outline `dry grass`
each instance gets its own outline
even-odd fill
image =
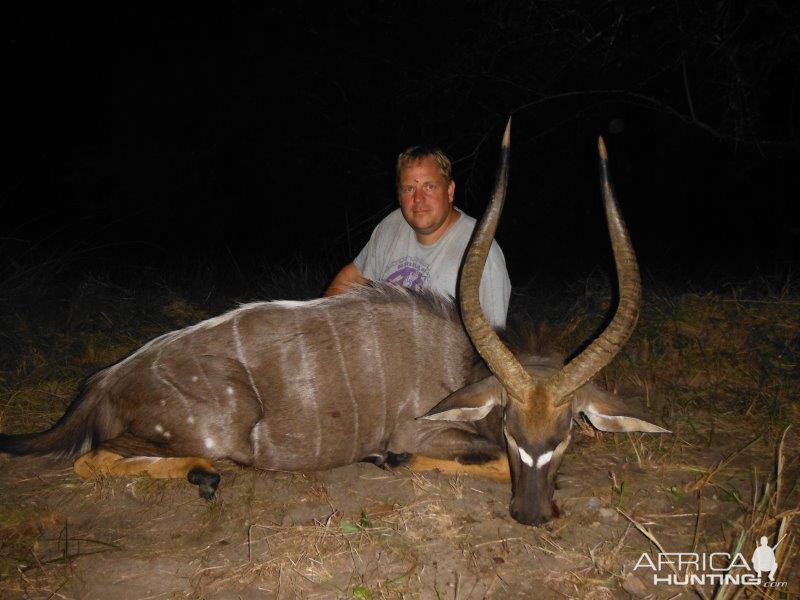
[[[196,573],[193,585],[207,592],[230,587],[257,585],[260,590],[279,595],[281,586],[289,586],[296,591],[305,590],[312,597],[328,597],[331,593],[347,595],[348,590],[360,589],[372,597],[383,598],[408,589],[423,565],[419,555],[425,553],[425,543],[420,541],[420,523],[429,525],[428,531],[441,529],[448,520],[436,502],[422,501],[413,505],[395,509],[377,508],[375,512],[363,511],[359,522],[349,521],[334,513],[325,521],[311,525],[283,526],[254,523],[248,527],[246,549],[247,560],[238,566],[203,569]]]
[[[489,495],[468,478],[443,478],[410,473],[386,481],[413,491],[415,500],[402,503],[364,502],[362,516],[340,514],[333,500],[329,517],[314,523],[284,526],[268,517],[273,509],[247,491],[207,508],[203,527],[231,528],[234,514],[240,536],[231,544],[230,560],[201,560],[187,579],[186,597],[225,597],[231,590],[254,589],[275,598],[447,598],[506,597],[519,590],[523,564],[545,597],[614,598],[636,593],[636,574],[630,569],[641,552],[662,546],[668,552],[741,551],[748,556],[760,535],[779,541],[780,577],[797,568],[798,460],[800,453],[800,302],[798,294],[784,290],[757,295],[706,293],[647,295],[639,326],[620,356],[598,379],[610,390],[639,400],[674,432],[669,436],[601,434],[585,425],[566,461],[608,459],[608,466],[571,483],[576,495],[565,518],[543,529],[516,528],[506,513],[507,489],[492,514],[475,509]],[[135,292],[92,280],[77,290],[56,313],[39,315],[32,307],[1,317],[8,343],[0,354],[0,431],[38,430],[56,421],[87,374],[124,356],[155,335],[208,316],[202,306],[164,288]],[[63,597],[73,578],[64,568],[81,557],[72,553],[39,556],[43,536],[65,525],[56,516],[58,506],[0,502],[0,592],[35,597]],[[42,477],[52,489],[83,494],[84,503],[107,505],[126,499],[141,507],[160,506],[179,484],[141,480],[74,483],[66,469],[55,478]],[[611,299],[602,286],[585,285],[578,303],[558,310],[569,317],[552,329],[557,347],[574,353],[603,320]],[[689,591],[695,596],[722,600],[755,595],[749,590],[722,588]],[[601,499],[603,508],[624,514],[626,518],[590,515],[580,497]],[[329,502],[324,488],[302,487],[302,494],[317,501]],[[476,533],[487,519],[509,530]],[[759,597],[778,598],[792,590],[760,590]],[[109,549],[86,543],[80,552]]]
[[[670,414],[686,409],[724,416],[749,416],[766,417],[782,425],[800,422],[800,294],[784,289],[776,293],[743,296],[739,291],[724,295],[717,293],[687,293],[676,295],[646,293],[642,312],[636,330],[618,358],[601,375],[610,391],[631,392],[642,399],[645,405],[665,410]],[[588,285],[578,302],[566,312],[570,317],[558,331],[556,345],[568,352],[577,352],[604,321],[611,306],[611,298],[605,286]]]

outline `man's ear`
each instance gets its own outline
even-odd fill
[[[467,421],[475,421],[486,417],[493,408],[503,404],[506,398],[502,386],[493,375],[464,387],[451,394],[420,418],[430,420]]]
[[[670,433],[670,431],[644,420],[630,415],[632,408],[612,394],[604,391],[593,385],[589,384],[578,390],[573,401],[573,414],[576,418],[581,413],[599,430],[609,432],[631,432]]]
[[[452,204],[454,200],[455,183],[452,179],[448,185],[448,192],[449,202]]]

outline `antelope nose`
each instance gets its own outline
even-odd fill
[[[512,508],[510,511],[511,516],[518,522],[525,525],[536,526],[542,525],[551,519],[551,516],[546,514],[539,514],[538,511],[534,512],[530,512],[522,510],[517,510]]]
[[[526,507],[521,508],[517,508],[512,505],[510,508],[510,515],[517,521],[526,525],[537,526],[545,523],[555,518],[559,518],[562,514],[554,500],[551,500],[546,504],[547,508],[541,511],[537,510],[526,510]]]

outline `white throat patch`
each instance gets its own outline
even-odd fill
[[[533,460],[531,456],[522,448],[518,448],[519,453],[520,457],[524,464],[525,464],[530,467],[533,466]]]

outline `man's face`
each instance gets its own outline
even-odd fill
[[[451,214],[455,183],[446,180],[433,158],[428,156],[413,162],[402,169],[399,179],[398,194],[402,212],[407,222],[414,230],[420,243],[433,243],[443,234]]]

